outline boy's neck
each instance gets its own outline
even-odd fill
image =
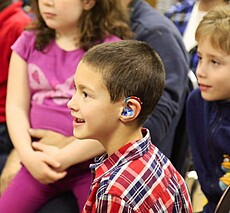
[[[125,145],[131,142],[139,140],[143,138],[142,131],[142,127],[138,127],[140,128],[134,128],[128,129],[122,128],[122,130],[120,131],[116,131],[116,133],[112,135],[110,139],[107,139],[103,141],[100,141],[105,148],[106,152],[108,155],[109,156],[116,152],[119,149]]]
[[[199,5],[199,7],[198,7],[200,11],[208,11],[212,8],[218,5],[219,4],[223,3],[225,1],[221,0],[200,0]]]

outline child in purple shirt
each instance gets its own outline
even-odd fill
[[[34,1],[33,9],[37,14],[37,19],[32,24],[30,30],[24,32],[12,47],[13,51],[10,66],[7,96],[7,122],[12,141],[23,165],[22,168],[12,182],[0,199],[0,212],[35,212],[50,199],[65,191],[73,191],[81,209],[85,203],[91,182],[91,175],[88,166],[90,162],[84,162],[74,166],[70,163],[64,167],[60,168],[61,164],[51,156],[43,152],[33,150],[31,144],[32,140],[28,130],[32,128],[47,129],[67,137],[72,137],[72,119],[66,105],[74,93],[73,80],[73,76],[79,61],[87,50],[94,45],[100,43],[117,41],[121,38],[129,38],[132,34],[130,31],[120,5],[108,0],[97,1],[93,0],[39,1]],[[78,148],[84,151],[89,150],[98,141],[89,141],[88,146]],[[86,161],[90,159],[89,153],[84,156]],[[79,147],[83,144],[79,142]]]

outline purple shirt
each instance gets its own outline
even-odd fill
[[[74,92],[73,82],[73,78],[78,64],[85,53],[85,51],[79,48],[71,51],[65,51],[58,46],[54,40],[48,45],[46,47],[43,52],[39,51],[34,48],[35,39],[35,35],[33,31],[24,31],[12,47],[12,48],[20,57],[26,61],[28,69],[28,77],[31,94],[30,123],[32,128],[39,128],[51,130],[61,133],[67,136],[73,135],[72,119],[70,111],[67,107],[67,103],[71,98]],[[104,42],[113,42],[121,40],[114,36],[110,36],[105,39]]]

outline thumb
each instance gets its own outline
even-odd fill
[[[33,148],[37,151],[39,151],[44,152],[45,150],[45,145],[41,143],[37,142],[33,142],[32,145]]]
[[[34,129],[30,128],[28,131],[31,137],[40,138],[42,138],[44,135],[46,131],[42,129]]]

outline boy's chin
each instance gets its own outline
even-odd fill
[[[227,98],[216,96],[204,94],[201,94],[202,98],[207,101],[219,101],[224,100]]]
[[[201,92],[201,96],[204,100],[209,101],[215,101],[215,98],[213,96],[206,93]]]
[[[78,131],[75,131],[74,129],[73,133],[74,137],[80,140],[89,139],[93,139],[93,138],[86,134],[83,134]]]
[[[78,139],[85,139],[85,137],[81,134],[79,134],[79,132],[75,130],[73,130],[73,136],[77,138]]]

